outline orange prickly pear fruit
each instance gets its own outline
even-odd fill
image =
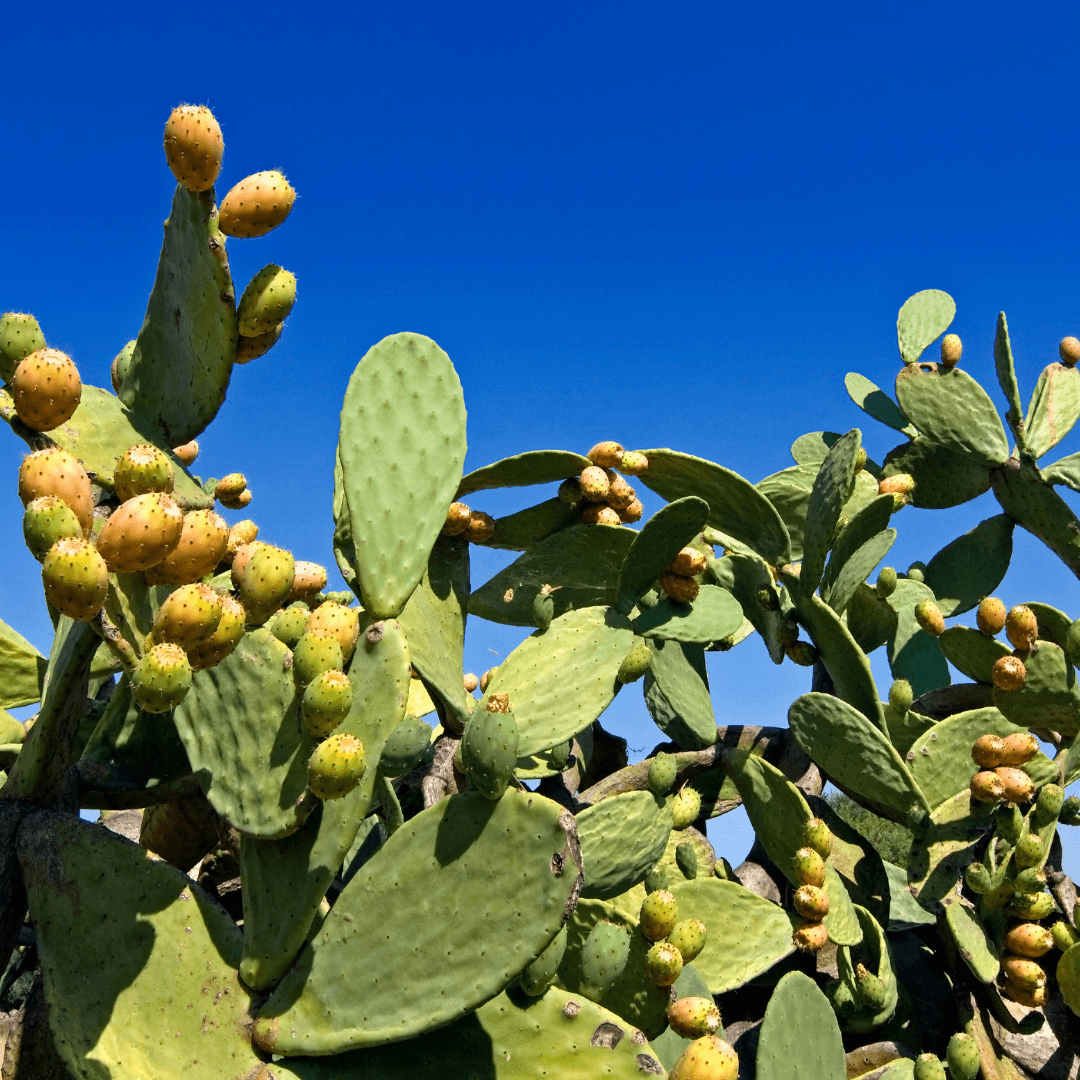
[[[820,888],[825,884],[825,863],[820,854],[811,847],[803,847],[796,852],[794,863],[795,875],[801,885],[808,885]]]
[[[1018,732],[1006,736],[1002,741],[1002,759],[1000,764],[1005,766],[1016,767],[1022,766],[1032,759],[1038,752],[1039,746],[1037,739],[1029,732]]]
[[[638,521],[642,517],[644,508],[640,500],[635,498],[627,508],[618,512],[619,521],[624,524],[631,524]]]
[[[678,918],[678,906],[675,898],[668,890],[660,889],[648,894],[642,904],[639,915],[639,928],[644,936],[650,941],[656,942],[666,938],[675,926]]]
[[[202,643],[212,635],[220,622],[222,611],[222,596],[208,585],[200,583],[182,585],[167,596],[155,615],[153,623],[153,634],[155,642],[171,642],[181,646],[185,651]]]
[[[195,510],[184,515],[180,539],[175,548],[160,562],[146,571],[147,584],[185,584],[197,582],[215,569],[224,557],[228,536],[228,528],[222,518],[212,510]]]
[[[91,543],[80,538],[59,539],[45,556],[42,569],[42,579],[47,599],[59,612],[79,621],[89,621],[99,613],[107,597],[109,588],[108,571],[105,561]]]
[[[224,146],[221,128],[210,110],[204,106],[179,105],[172,112],[166,122],[164,132],[164,148],[167,164],[178,182],[193,192],[207,191],[214,185],[221,168]]]
[[[175,481],[175,473],[171,461],[161,450],[150,444],[137,444],[128,448],[117,460],[114,470],[114,489],[117,496],[122,502],[141,494],[154,491],[172,492]]]
[[[214,495],[217,500],[227,507],[239,497],[247,488],[247,480],[243,474],[238,472],[225,475],[219,480],[214,491]]]
[[[932,600],[924,599],[915,605],[914,613],[916,620],[924,631],[933,636],[939,636],[943,633],[945,628],[944,617],[938,606]]]
[[[823,819],[815,817],[810,819],[804,828],[803,837],[804,845],[813,849],[824,859],[828,858],[831,852],[833,840],[832,833]]]
[[[308,600],[316,596],[327,586],[327,572],[325,567],[310,561],[301,560],[295,562],[294,578],[293,587],[288,600]]]
[[[266,545],[261,541],[252,541],[248,543],[241,543],[234,549],[231,561],[231,579],[235,590],[239,588],[244,570],[256,550]],[[226,559],[228,562],[229,548],[227,543],[226,554]]]
[[[737,1080],[739,1073],[739,1060],[736,1051],[722,1039],[714,1035],[707,1035],[692,1042],[675,1064],[669,1074],[669,1080]]]
[[[621,523],[622,519],[619,512],[606,504],[586,503],[582,506],[579,516],[579,521],[584,524],[594,524],[617,525]]]
[[[153,646],[142,658],[132,673],[131,686],[133,700],[142,710],[153,713],[168,712],[179,704],[190,689],[192,674],[189,660],[180,646],[170,643],[161,643]]]
[[[359,636],[359,609],[348,607],[328,600],[315,609],[308,618],[304,632],[328,635],[336,639],[341,647],[343,659],[346,665],[353,654]]]
[[[125,501],[109,517],[97,538],[97,547],[112,572],[129,573],[145,571],[160,562],[178,546],[183,530],[183,514],[170,495],[160,492],[149,492]]]
[[[1007,637],[1016,650],[1023,651],[1028,651],[1033,648],[1038,637],[1038,625],[1036,617],[1030,608],[1025,605],[1017,605],[1010,610],[1006,616],[1005,629]]]
[[[980,771],[973,776],[969,785],[971,797],[980,802],[998,802],[1005,798],[1005,785],[1002,779],[996,772],[986,771]]]
[[[231,565],[239,549],[244,546],[254,542],[258,534],[258,527],[253,521],[245,519],[233,525],[228,531],[226,549],[223,560]],[[234,585],[239,582],[234,581]]]
[[[821,921],[829,912],[829,901],[824,889],[810,885],[802,885],[796,890],[794,898],[794,905],[799,914],[805,919]]]
[[[1080,360],[1080,341],[1074,336],[1066,336],[1061,341],[1059,345],[1059,354],[1063,363],[1068,367],[1074,367]]]
[[[603,503],[606,499],[610,488],[610,484],[607,473],[604,468],[595,465],[584,468],[579,477],[580,489],[583,496],[586,500],[597,503]]]
[[[290,213],[295,200],[295,192],[282,173],[274,169],[250,175],[233,187],[221,202],[219,209],[219,227],[226,235],[239,238],[262,236],[282,223]]]
[[[623,447],[618,443],[610,440],[596,444],[586,455],[593,464],[603,469],[612,469],[621,464],[623,453]]]
[[[20,361],[11,380],[11,390],[17,416],[28,427],[37,431],[50,431],[67,422],[74,414],[81,400],[82,384],[77,368],[68,355],[56,349],[43,348],[31,353]]]
[[[20,467],[18,481],[18,494],[24,506],[28,505],[33,499],[48,495],[56,495],[74,512],[85,534],[89,533],[92,523],[93,505],[89,478],[81,463],[72,455],[58,446],[52,446],[27,454]]]
[[[288,596],[292,588],[296,564],[290,552],[264,543],[256,548],[243,568],[238,589],[239,597],[247,610],[249,622],[253,624],[261,624],[275,611]]]
[[[231,595],[224,595],[222,599],[221,615],[217,627],[211,636],[193,649],[188,651],[188,657],[193,671],[214,666],[230,654],[242,638],[245,631],[246,613],[241,602]]]
[[[185,467],[189,466],[195,462],[199,452],[199,445],[197,441],[192,440],[188,442],[173,448],[173,453]]]
[[[317,746],[308,762],[307,773],[308,787],[316,797],[325,800],[343,797],[357,786],[366,769],[366,756],[362,742],[353,735],[343,734],[332,735]]]
[[[456,501],[451,504],[447,513],[446,521],[442,529],[442,535],[453,536],[460,535],[466,531],[470,524],[472,511],[465,503]]]
[[[1054,937],[1050,930],[1038,924],[1028,922],[1014,926],[1005,935],[1004,944],[1006,951],[1020,956],[1037,959],[1049,952],[1054,947]]]
[[[828,941],[828,931],[823,922],[815,920],[806,920],[797,926],[793,933],[793,942],[798,950],[802,952],[816,952],[825,946]]]
[[[607,498],[607,505],[618,512],[627,509],[636,499],[636,492],[623,477],[611,470],[607,470],[609,479],[609,488]]]
[[[997,635],[1005,626],[1007,614],[1004,604],[1001,600],[995,597],[987,597],[981,601],[976,612],[976,620],[978,628],[984,635],[992,637]]]
[[[1032,780],[1023,770],[1015,768],[1002,766],[995,769],[995,773],[1002,781],[1004,788],[1004,797],[1008,802],[1015,803],[1027,802],[1034,794],[1034,784]]]
[[[1004,741],[1002,737],[991,734],[985,734],[976,740],[972,748],[972,757],[975,763],[984,769],[992,769],[1003,764]]]
[[[692,547],[683,547],[669,565],[668,570],[675,574],[691,577],[701,573],[706,569],[707,561],[706,557],[703,553]]]
[[[478,544],[486,543],[494,534],[496,526],[495,520],[488,514],[477,511],[471,511],[469,522],[463,534],[466,540],[471,543]]]
[[[683,959],[677,947],[665,941],[661,941],[653,945],[646,954],[645,967],[645,977],[658,986],[670,986],[678,979],[683,967]]]
[[[692,1039],[714,1034],[719,1029],[721,1021],[720,1013],[712,998],[696,997],[682,997],[671,1003],[666,1010],[669,1024],[676,1033],[684,1038]]]
[[[1010,655],[1001,657],[993,664],[992,677],[995,687],[1003,691],[1010,691],[1022,688],[1026,680],[1026,668],[1022,660],[1018,657]]]
[[[691,602],[696,599],[699,592],[699,584],[691,577],[684,576],[670,571],[666,571],[660,576],[659,583],[661,588],[671,599],[682,602]]]
[[[941,364],[946,368],[951,369],[959,363],[962,353],[962,343],[960,337],[955,334],[946,334],[943,338],[941,344]]]

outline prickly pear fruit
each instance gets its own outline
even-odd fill
[[[478,686],[481,693],[485,692],[490,681],[498,669],[498,664],[496,666],[482,673],[478,681]]]
[[[1029,990],[1033,990],[1045,985],[1047,977],[1045,972],[1035,960],[1014,956],[1005,956],[1002,961],[1002,970],[1008,979],[1017,985]]]
[[[646,874],[643,884],[647,894],[649,894],[660,891],[669,891],[671,883],[669,876],[666,871],[660,866],[655,867]]]
[[[193,670],[198,670],[213,667],[231,653],[243,636],[246,620],[246,614],[240,601],[230,595],[222,597],[221,617],[213,634],[204,642],[187,653]]]
[[[58,496],[43,496],[31,501],[24,514],[23,525],[23,535],[28,548],[40,562],[56,542],[62,539],[82,539],[83,530],[74,512]]]
[[[1075,825],[1080,824],[1080,797],[1075,796],[1071,796],[1065,799],[1059,812],[1059,820],[1062,824]]]
[[[825,884],[825,863],[820,854],[811,847],[803,847],[797,851],[794,860],[794,874],[801,885],[808,885],[820,888]]]
[[[356,787],[363,775],[366,767],[366,756],[362,742],[353,735],[341,733],[331,736],[317,746],[309,760],[307,768],[308,789],[318,798],[325,800],[343,797]]]
[[[1002,737],[992,734],[986,734],[979,737],[972,746],[972,760],[983,769],[993,769],[1003,763],[1004,741]]]
[[[644,640],[636,638],[621,664],[617,676],[619,683],[625,685],[632,683],[641,678],[651,665],[652,657],[652,651]]]
[[[37,498],[49,495],[57,496],[74,512],[85,534],[90,532],[93,514],[93,505],[89,478],[81,463],[72,455],[58,446],[51,446],[28,454],[21,464],[18,477],[18,493],[24,507]]]
[[[1028,833],[1019,839],[1014,850],[1014,864],[1019,868],[1024,869],[1036,867],[1042,860],[1045,854],[1045,846],[1040,836],[1036,833]],[[1041,891],[1041,886],[1037,888],[1028,888],[1018,885],[1019,891],[1031,893]]]
[[[1028,1008],[1037,1008],[1043,1006],[1047,1000],[1047,991],[1045,986],[1041,986],[1034,989],[1020,985],[1012,980],[1007,980],[1002,988],[1004,994],[1014,1001]]]
[[[1011,803],[1023,803],[1028,801],[1034,793],[1034,785],[1032,780],[1023,770],[1010,767],[1000,766],[993,771],[1002,780],[1004,787],[1004,798]]]
[[[618,442],[608,440],[597,444],[586,455],[594,465],[604,469],[612,469],[621,464],[622,457],[624,452],[622,447]]]
[[[1058,784],[1047,784],[1039,792],[1035,807],[1035,825],[1040,828],[1059,818],[1060,813],[1064,803],[1064,789]]]
[[[294,204],[295,192],[284,176],[275,169],[250,175],[233,187],[221,202],[219,208],[219,228],[225,235],[240,238],[262,236],[279,225],[286,219]]]
[[[166,122],[164,132],[164,148],[167,164],[178,182],[193,192],[208,191],[214,184],[221,169],[224,147],[221,129],[211,111],[204,106],[179,105],[172,112]]]
[[[683,965],[683,958],[677,948],[664,940],[655,944],[647,952],[645,962],[645,975],[648,980],[658,986],[670,986],[676,981],[681,973]]]
[[[441,530],[443,535],[450,536],[462,535],[468,527],[471,519],[471,510],[464,502],[453,502],[448,509],[446,521]]]
[[[0,316],[0,382],[9,383],[19,363],[28,355],[46,346],[45,339],[35,318],[30,314],[9,312]]]
[[[175,708],[184,698],[191,686],[192,673],[189,661],[183,649],[178,645],[170,643],[161,643],[153,646],[140,660],[131,674],[131,688],[133,700],[144,712],[163,713]]]
[[[668,890],[660,889],[647,894],[639,912],[639,928],[647,940],[655,942],[667,937],[676,924],[678,916],[678,906],[674,896]]]
[[[224,560],[232,565],[240,549],[254,543],[259,531],[257,525],[252,520],[242,520],[228,529],[228,536]],[[234,585],[239,583],[234,579]]]
[[[183,530],[183,513],[169,495],[161,492],[149,492],[125,501],[109,517],[97,538],[97,546],[111,572],[130,573],[145,571],[160,562],[178,546]]]
[[[193,440],[173,448],[173,453],[181,463],[186,467],[194,463],[199,454],[199,445],[197,441]]]
[[[1054,934],[1043,926],[1031,922],[1014,925],[1005,935],[1004,946],[1007,951],[1022,957],[1036,959],[1043,956],[1050,951],[1054,944]]]
[[[943,633],[945,628],[944,617],[939,608],[933,600],[925,599],[916,604],[914,612],[916,620],[925,632],[934,636],[939,636]]]
[[[479,684],[479,680],[475,673],[465,673],[463,677],[463,686],[467,693],[472,694],[477,688]]]
[[[305,628],[305,632],[329,635],[337,640],[341,647],[344,662],[348,663],[354,652],[359,634],[359,609],[346,607],[331,600],[319,605],[309,616]]]
[[[823,820],[815,817],[808,821],[803,831],[803,845],[813,849],[824,859],[828,859],[831,852],[833,839],[831,831]]]
[[[859,997],[865,1005],[875,1010],[879,1010],[884,1006],[887,996],[884,984],[880,977],[868,970],[863,964],[859,963],[855,969],[856,989]]]
[[[301,704],[301,713],[305,732],[314,738],[322,738],[331,734],[347,717],[351,707],[353,698],[351,683],[348,676],[340,670],[329,670],[319,674],[305,688]]]
[[[707,939],[707,929],[701,921],[696,919],[687,919],[679,922],[675,925],[667,937],[667,941],[678,949],[685,963],[692,962],[704,949]]]
[[[217,628],[222,612],[222,596],[208,585],[198,583],[184,585],[170,593],[162,603],[154,617],[152,634],[156,642],[170,642],[178,645],[186,651],[200,644],[209,638]]]
[[[1047,892],[1035,894],[1016,893],[1011,899],[1008,909],[1010,914],[1018,918],[1029,921],[1040,921],[1050,916],[1056,909],[1053,896]]]
[[[629,507],[636,499],[636,492],[625,479],[611,470],[608,470],[609,484],[609,489],[607,497],[607,505],[617,511],[622,511]]]
[[[669,1074],[669,1080],[737,1080],[739,1073],[739,1059],[734,1049],[723,1040],[716,1036],[704,1036],[691,1044],[677,1061]]]
[[[533,603],[533,622],[541,632],[549,627],[554,617],[554,603],[551,593],[551,587],[544,585],[535,597]]]
[[[948,369],[955,367],[960,361],[962,353],[962,342],[957,334],[946,334],[942,339],[940,350],[942,366]]]
[[[297,602],[276,612],[264,625],[275,637],[289,648],[294,649],[303,633],[311,610],[302,602]]]
[[[224,505],[228,507],[233,502],[247,489],[247,480],[243,473],[236,472],[228,474],[217,481],[214,491],[215,498]]]
[[[137,444],[128,448],[117,460],[114,470],[114,487],[117,497],[123,502],[138,495],[153,491],[172,492],[175,481],[175,471],[169,458],[159,449],[151,444]]]
[[[798,640],[799,634],[799,624],[792,619],[788,618],[781,622],[777,628],[775,634],[775,638],[778,645],[785,650],[790,646],[795,644]]]
[[[970,890],[978,895],[984,894],[992,890],[992,878],[988,869],[980,863],[972,862],[965,870],[965,883]]]
[[[625,524],[631,524],[640,520],[643,514],[644,508],[640,499],[635,498],[625,509],[617,511],[619,522]]]
[[[306,686],[321,673],[328,670],[342,670],[344,666],[343,656],[340,644],[336,638],[326,633],[305,632],[301,636],[293,652],[293,669],[299,684]]]
[[[992,679],[995,687],[1003,691],[1010,691],[1022,688],[1026,680],[1026,667],[1019,657],[1010,655],[1001,657],[994,663],[992,671]]]
[[[639,476],[647,472],[649,465],[647,456],[639,452],[629,451],[624,451],[616,468],[626,475]]]
[[[923,1053],[916,1060],[913,1075],[915,1080],[947,1080],[944,1066],[938,1057],[932,1053]]]
[[[1063,920],[1057,920],[1049,930],[1055,947],[1060,951],[1064,952],[1080,941],[1080,932],[1075,929]]]
[[[1014,648],[1020,651],[1028,651],[1033,648],[1038,637],[1038,626],[1036,617],[1030,608],[1025,605],[1017,605],[1008,612],[1005,624],[1006,635]]]
[[[571,506],[576,506],[582,501],[583,497],[579,477],[572,477],[562,481],[557,492],[557,496],[559,500]]]
[[[496,526],[495,520],[489,514],[479,511],[471,511],[469,522],[462,535],[469,543],[482,544],[491,539],[495,532]]]
[[[598,1003],[624,971],[629,954],[629,937],[624,928],[605,921],[599,921],[594,926],[583,943],[580,955],[580,993]]]
[[[915,480],[910,474],[898,473],[879,480],[878,495],[889,494],[902,496],[906,500],[911,494],[915,487]]]
[[[677,845],[675,854],[677,866],[687,879],[696,878],[698,870],[697,852],[693,844],[689,842],[684,842]]]
[[[1068,367],[1074,367],[1080,360],[1080,340],[1073,336],[1066,336],[1061,341],[1059,345],[1059,355],[1063,363]]]
[[[875,587],[877,593],[879,597],[886,598],[894,592],[896,588],[898,577],[895,568],[891,567],[883,567],[877,576]]]
[[[1032,759],[1038,751],[1038,740],[1029,732],[1018,732],[1006,736],[1002,741],[1002,759],[1000,765],[1014,767],[1022,766]]]
[[[260,357],[270,350],[281,337],[285,322],[279,322],[278,324],[265,332],[254,336],[239,336],[234,362],[242,365]]]
[[[594,524],[617,525],[624,521],[620,513],[609,506],[591,503],[584,503],[579,514],[579,521],[583,524]]]
[[[961,1032],[953,1035],[948,1044],[946,1059],[950,1076],[954,1080],[976,1080],[980,1067],[980,1058],[977,1044],[974,1038],[966,1033]]]
[[[1003,779],[994,772],[985,770],[976,773],[972,778],[969,784],[969,790],[972,798],[980,802],[999,802],[1005,797],[1005,785]]]
[[[79,621],[89,621],[100,612],[107,596],[109,587],[108,570],[104,560],[92,544],[78,537],[56,541],[43,560],[42,575],[44,590],[49,603],[64,615]]]
[[[996,831],[1008,844],[1015,844],[1022,834],[1023,824],[1023,816],[1018,807],[1011,804],[1006,807],[1002,807],[996,814]]]
[[[898,679],[893,682],[889,691],[889,705],[898,715],[903,716],[910,710],[914,697],[911,683],[905,679]]]
[[[691,602],[697,598],[699,591],[699,585],[693,578],[680,575],[666,570],[659,578],[660,587],[670,598],[679,602]]]
[[[288,596],[293,584],[295,565],[292,554],[280,548],[264,544],[254,550],[242,571],[238,594],[247,611],[250,624],[261,625],[282,603]]]
[[[828,941],[828,931],[823,922],[812,920],[805,920],[796,927],[793,933],[793,943],[800,952],[816,952],[825,946]]]
[[[532,997],[539,997],[543,995],[554,980],[565,953],[567,938],[567,928],[565,924],[548,947],[534,960],[526,968],[519,979],[519,985],[524,993]]]
[[[683,547],[669,565],[668,569],[675,574],[687,577],[692,577],[704,572],[707,564],[705,555],[693,547]]]
[[[666,1013],[669,1025],[677,1034],[684,1038],[694,1039],[709,1035],[714,1035],[721,1025],[721,1015],[712,998],[696,997],[682,997],[671,1003],[667,1008]]]
[[[197,582],[212,572],[222,560],[225,553],[229,531],[225,522],[214,510],[204,509],[184,513],[180,538],[175,548],[158,563],[146,571],[147,583],[156,585],[165,584],[185,584]]]
[[[784,648],[784,654],[795,663],[800,666],[811,667],[817,662],[819,656],[818,651],[812,643],[804,641],[797,641]]]
[[[684,785],[674,797],[670,805],[672,820],[672,827],[677,830],[685,829],[696,820],[701,811],[701,797],[699,792],[689,785]]]
[[[580,490],[584,499],[592,502],[601,503],[606,500],[610,486],[607,474],[604,468],[595,465],[584,468],[579,477]]]
[[[509,711],[492,711],[493,701],[489,701],[485,708],[476,710],[466,724],[461,741],[462,760],[469,785],[487,799],[493,801],[500,799],[512,776],[518,760],[519,735],[516,721]]]
[[[660,751],[654,757],[650,763],[647,775],[647,785],[649,790],[654,796],[662,797],[669,791],[677,776],[677,762],[674,756]]]
[[[794,897],[794,905],[799,914],[805,919],[812,920],[822,920],[828,914],[829,906],[828,896],[822,888],[809,885],[802,885],[796,891]]]
[[[411,716],[406,716],[397,726],[384,743],[378,766],[384,776],[395,777],[403,775],[411,771],[420,763],[431,744],[432,729],[424,720]]]
[[[1004,629],[1006,623],[1007,613],[1004,603],[997,597],[986,597],[980,603],[976,612],[976,620],[978,628],[985,636],[994,637]]]
[[[293,306],[296,296],[296,278],[292,273],[274,264],[268,264],[255,274],[244,290],[237,308],[239,335],[251,338],[270,332],[287,317]]]
[[[56,349],[40,348],[20,361],[11,379],[11,391],[18,417],[28,427],[37,431],[50,431],[67,422],[74,414],[81,400],[82,384],[77,368],[68,355]]]

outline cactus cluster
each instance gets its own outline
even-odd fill
[[[0,998],[15,1005],[4,1056],[45,1076],[271,1080],[669,1076],[677,1080],[874,1077],[966,1080],[1075,1075],[1080,958],[1076,888],[1062,869],[1059,829],[1079,825],[1080,621],[1044,601],[1006,606],[994,596],[1009,569],[1014,527],[1027,528],[1080,577],[1080,522],[1055,488],[1080,489],[1078,456],[1037,464],[1080,418],[1080,343],[1066,337],[1023,411],[1005,318],[999,318],[993,356],[1015,449],[988,394],[962,367],[959,337],[945,334],[939,363],[921,359],[954,318],[952,298],[930,289],[904,303],[897,324],[901,366],[894,399],[861,374],[846,377],[854,404],[903,438],[880,465],[867,456],[860,430],[808,432],[791,445],[794,465],[754,483],[720,464],[668,448],[525,451],[466,473],[465,395],[449,357],[429,337],[394,333],[367,351],[344,388],[333,502],[335,562],[348,591],[327,592],[328,570],[262,539],[255,521],[223,519],[252,501],[242,472],[204,481],[189,472],[233,372],[275,344],[296,298],[295,277],[271,263],[235,299],[225,238],[261,236],[287,219],[296,195],[281,172],[255,173],[215,200],[225,142],[208,108],[181,105],[165,124],[165,158],[178,183],[143,328],[111,363],[113,392],[88,384],[27,313],[0,317],[0,416],[31,448],[17,475],[28,558],[37,558],[56,637],[48,658],[0,624],[0,825],[4,831]],[[717,725],[705,654],[762,647],[773,662],[804,665],[810,686],[776,727]],[[1002,510],[902,574],[886,564],[901,509],[956,507],[990,490]],[[912,838],[906,866],[892,864],[821,797],[826,779],[869,813],[901,825]],[[524,628],[519,645],[479,679],[462,666],[467,615]],[[646,759],[630,763],[626,742],[599,720],[632,683],[661,735]],[[749,857],[734,869],[705,836],[705,823],[743,805],[757,837]],[[488,489],[545,489],[518,512],[496,520],[462,501]],[[473,587],[470,543],[518,552],[511,565]],[[892,680],[883,700],[869,657],[884,648]],[[663,502],[637,529],[645,510],[628,476]],[[1,711],[39,703],[32,725]]]

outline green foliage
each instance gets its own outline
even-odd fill
[[[913,836],[910,830],[899,824],[879,815],[856,803],[841,792],[833,790],[826,794],[825,799],[839,817],[850,825],[873,846],[883,860],[906,869]]]

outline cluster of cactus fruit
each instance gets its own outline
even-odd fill
[[[1080,577],[1080,522],[1054,487],[1080,491],[1080,454],[1037,465],[1080,418],[1080,342],[1066,338],[1023,412],[1004,315],[999,320],[993,354],[1014,448],[988,394],[961,367],[957,335],[943,336],[940,365],[921,360],[956,312],[947,294],[927,289],[901,307],[896,400],[858,373],[846,377],[854,404],[903,437],[880,465],[867,456],[860,431],[807,433],[791,446],[795,464],[754,484],[719,464],[670,449],[530,450],[466,473],[464,395],[449,357],[430,339],[406,332],[381,340],[359,361],[345,391],[335,472],[334,555],[348,591],[327,592],[327,571],[259,538],[256,523],[223,519],[252,501],[242,473],[204,482],[190,472],[233,371],[275,345],[295,298],[295,277],[271,264],[235,300],[224,238],[261,236],[286,220],[295,195],[280,172],[256,173],[215,201],[224,143],[209,109],[180,106],[165,125],[166,159],[178,183],[143,328],[112,362],[112,392],[86,384],[28,314],[0,317],[0,416],[31,448],[17,478],[27,549],[38,560],[55,639],[48,658],[0,624],[0,707],[39,706],[31,723],[0,710],[1,999],[20,1007],[6,1018],[5,1075],[270,1080],[665,1076],[685,1080],[1065,1078],[1076,1074],[1080,979],[1076,889],[1062,869],[1059,827],[1080,824],[1080,801],[1066,791],[1080,776],[1080,621],[1043,602],[1006,608],[992,597],[1008,571],[1015,526],[1028,529]],[[775,728],[717,724],[705,655],[754,647],[812,669],[812,684]],[[902,575],[884,563],[900,509],[956,507],[992,489],[1002,510]],[[663,739],[640,763],[599,720],[618,692],[636,682]],[[825,782],[913,836],[906,867],[892,864],[821,797]],[[476,679],[462,662],[466,615],[532,630],[497,666]],[[704,823],[742,805],[757,842],[735,869],[708,841]],[[488,489],[557,488],[498,521],[462,501]],[[519,552],[515,561],[473,589],[469,544]],[[883,702],[868,658],[883,648],[894,680]],[[645,509],[625,477],[634,477],[664,502],[637,530]],[[977,628],[944,623],[977,608]]]

